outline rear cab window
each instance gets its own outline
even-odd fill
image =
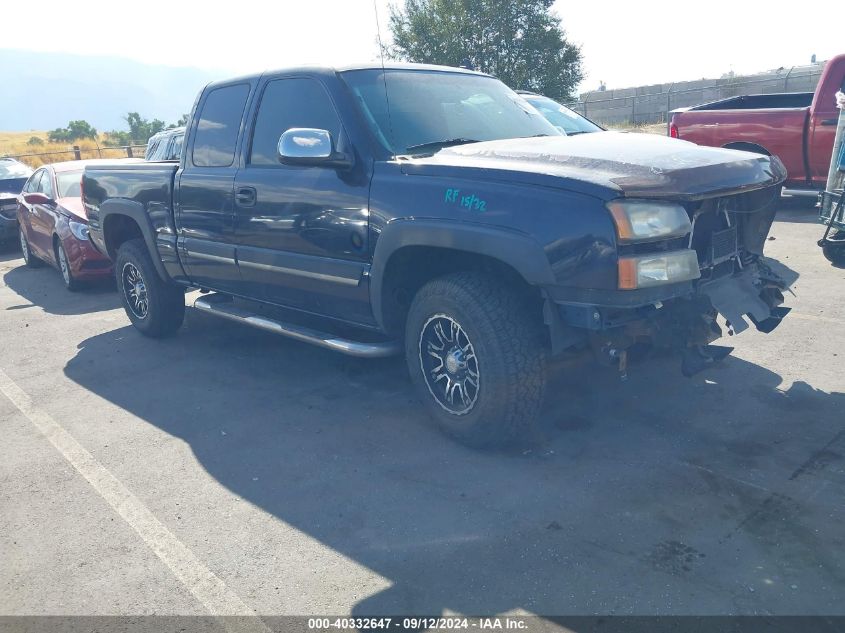
[[[206,96],[201,109],[193,144],[192,162],[195,167],[231,167],[234,162],[240,126],[250,90],[249,84],[234,84],[213,89]]]

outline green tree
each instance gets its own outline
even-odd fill
[[[98,135],[97,130],[84,120],[75,120],[69,122],[68,127],[54,129],[48,133],[48,140],[51,142],[70,142],[82,139],[89,139],[96,140]]]
[[[158,119],[148,120],[144,118],[137,112],[130,112],[124,118],[130,131],[112,130],[105,133],[104,144],[112,147],[146,143],[150,137],[163,130],[186,125],[189,115],[184,113],[176,123],[167,125],[164,121]]]
[[[105,134],[104,145],[111,147],[127,146],[132,144],[132,140],[129,132],[116,130],[106,131]]]
[[[151,136],[165,129],[166,125],[164,121],[157,119],[149,120],[144,118],[137,112],[129,112],[124,118],[129,128],[129,131],[113,130],[106,132],[105,144],[109,146],[123,146],[135,144],[145,144]]]
[[[394,44],[385,51],[390,58],[407,61],[469,67],[494,75],[512,88],[535,91],[557,99],[570,99],[583,76],[580,47],[568,41],[559,17],[550,10],[555,0],[404,0],[404,7],[392,5],[389,24]]]
[[[32,146],[39,146],[44,145],[44,140],[41,138],[37,136],[33,136],[27,141],[27,145]]]
[[[124,119],[127,123],[129,127],[129,134],[132,140],[144,143],[153,135],[165,129],[165,122],[158,119],[149,120],[142,118],[138,112],[130,112]]]

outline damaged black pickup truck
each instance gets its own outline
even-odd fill
[[[787,285],[762,258],[785,170],[776,157],[705,147],[659,136],[602,132],[567,136],[545,120],[526,100],[492,77],[458,69],[410,65],[333,69],[292,69],[213,83],[202,91],[194,105],[181,162],[87,166],[82,183],[92,243],[114,260],[118,286],[128,318],[144,335],[171,336],[182,324],[187,287],[203,290],[193,308],[360,357],[404,353],[412,379],[436,421],[449,433],[472,445],[500,444],[526,436],[535,422],[542,402],[548,358],[572,348],[591,349],[624,370],[630,347],[645,344],[675,348],[688,375],[723,355],[708,345],[723,334],[716,315],[736,334],[750,326],[771,332],[788,310],[781,306]]]

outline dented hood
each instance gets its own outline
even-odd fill
[[[740,151],[699,146],[689,142],[658,135],[609,131],[568,136],[512,139],[474,143],[444,149],[429,157],[412,159],[402,164],[408,174],[454,175],[454,168],[479,169],[497,179],[528,182],[570,188],[581,182],[589,188],[603,188],[617,196],[684,199],[695,199],[754,190],[783,182],[787,172],[778,158]]]

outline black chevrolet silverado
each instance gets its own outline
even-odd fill
[[[193,108],[181,162],[86,166],[82,189],[93,244],[115,261],[117,283],[128,318],[145,336],[171,336],[182,324],[187,287],[203,290],[193,308],[350,354],[372,357],[404,352],[413,382],[441,427],[473,446],[499,444],[526,437],[536,420],[543,396],[548,358],[570,349],[589,349],[624,372],[630,348],[651,345],[677,349],[684,373],[692,374],[726,353],[710,344],[726,329],[736,334],[751,324],[770,332],[789,310],[781,306],[787,285],[762,255],[785,171],[777,157],[693,145],[667,137],[601,131],[567,136],[544,119],[526,100],[489,75],[458,69],[412,65],[290,69],[212,83],[201,92]]]

